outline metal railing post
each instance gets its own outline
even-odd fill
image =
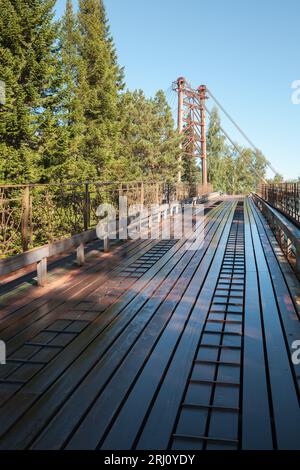
[[[30,205],[30,197],[29,186],[25,186],[22,199],[22,213],[21,228],[22,248],[23,252],[27,251],[29,246],[29,227]]]

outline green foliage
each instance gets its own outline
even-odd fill
[[[59,78],[59,74],[55,42],[57,35],[57,26],[53,20],[53,7],[56,0],[21,0],[17,1],[1,0],[0,29],[0,68],[1,78],[6,84],[6,104],[0,112],[0,150],[1,154],[0,175],[0,181],[19,182],[36,180],[39,175],[39,166],[41,162],[40,144],[46,134],[50,135],[49,126],[58,125],[53,123],[54,116],[49,120],[49,110],[55,108],[55,103]]]
[[[207,133],[207,155],[208,179],[212,184],[215,190],[219,190],[229,194],[246,194],[256,189],[264,176],[266,169],[266,160],[260,151],[255,153],[252,149],[238,147],[234,148],[226,145],[225,138],[220,129],[220,120],[217,109],[212,110],[209,127]]]
[[[183,139],[182,145],[182,149],[184,149],[184,152],[182,156],[182,180],[187,183],[191,185],[196,183],[200,183],[202,179],[202,176],[200,162],[195,160],[197,159],[193,156],[194,152],[193,145]]]
[[[59,96],[60,102],[60,127],[64,133],[64,140],[60,143],[64,144],[64,148],[62,148],[58,159],[54,158],[48,172],[48,179],[56,181],[74,181],[96,179],[97,175],[96,167],[91,163],[90,159],[85,156],[84,151],[85,139],[88,123],[85,117],[84,102],[82,98],[82,83],[85,69],[84,62],[79,50],[80,38],[80,31],[77,17],[74,13],[71,0],[67,0],[65,14],[61,21],[59,29],[59,39],[58,43],[59,59],[62,81],[62,85]]]
[[[268,182],[271,183],[277,184],[279,183],[283,183],[284,181],[284,179],[282,175],[278,174],[276,174],[273,179],[268,179]]]
[[[180,138],[175,130],[171,112],[163,92],[159,91],[153,99],[147,99],[142,92],[123,92],[124,84],[123,70],[118,64],[115,48],[110,33],[102,0],[80,0],[78,14],[74,13],[71,0],[67,0],[65,13],[59,25],[53,21],[53,7],[56,0],[23,0],[17,1],[1,0],[0,27],[0,50],[1,78],[6,82],[7,104],[0,112],[0,181],[5,182],[37,182],[99,179],[103,180],[130,179],[136,178],[173,180],[178,170],[179,143]]]
[[[172,115],[163,92],[159,90],[153,98],[146,98],[142,91],[124,91],[124,73],[118,62],[113,40],[110,33],[102,0],[79,0],[78,14],[74,13],[71,0],[67,0],[65,14],[59,24],[52,19],[55,0],[0,0],[0,78],[6,82],[7,101],[0,111],[0,183],[99,180],[110,181],[135,179],[175,181],[179,170],[180,145],[183,138],[175,131]],[[216,189],[229,193],[248,192],[255,188],[265,171],[265,161],[263,156],[241,148],[239,152],[226,145],[220,129],[220,122],[217,110],[213,110],[207,135],[207,156],[208,178]],[[184,181],[195,184],[201,180],[201,168],[193,158],[187,155],[190,149],[186,148],[187,153],[183,155],[181,169]]]
[[[221,132],[220,127],[220,120],[217,109],[213,108],[211,115],[207,135],[207,165],[208,181],[211,182],[216,189],[227,193],[228,177],[230,178],[232,168],[232,163],[229,157],[228,148],[225,143],[225,138]]]
[[[120,100],[120,132],[121,136],[119,152],[120,152],[120,159],[116,162],[119,169],[117,174],[124,178],[134,179],[142,177],[151,180],[162,178],[166,181],[170,181],[175,179],[178,171],[178,159],[180,151],[179,145],[180,141],[180,137],[174,129],[174,125],[170,109],[166,101],[165,94],[159,90],[153,99],[147,99],[141,90],[138,91],[130,92],[128,91],[123,94]]]

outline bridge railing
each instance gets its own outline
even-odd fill
[[[272,206],[280,211],[287,216],[292,220],[298,225],[300,225],[300,183],[279,183],[273,184],[261,185],[260,190],[260,196]]]
[[[140,181],[132,182],[96,182],[16,185],[0,185],[0,258],[4,258],[30,250],[83,232],[95,227],[99,219],[96,214],[97,207],[103,203],[110,203],[118,210],[118,201],[120,195],[127,197],[128,205],[139,204],[146,206],[153,204],[161,204],[165,202],[180,201],[212,192],[212,188],[208,186],[196,185],[191,186],[185,183],[146,182]]]

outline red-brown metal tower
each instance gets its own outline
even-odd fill
[[[198,89],[200,102],[200,114],[201,122],[200,120],[201,136],[201,148],[202,170],[202,180],[203,184],[207,185],[207,163],[206,140],[206,120],[205,105],[205,101],[207,98],[206,91],[206,87],[205,85],[201,85]]]
[[[180,157],[180,162],[181,162],[183,154],[191,157],[192,158],[201,158],[202,166],[202,180],[203,184],[207,184],[206,146],[206,132],[205,113],[206,87],[203,85],[196,90],[192,89],[185,79],[184,77],[179,77],[176,82],[173,83],[173,89],[178,93],[178,129],[180,133],[184,134],[185,138],[181,148],[182,148],[182,154]],[[178,181],[181,181],[181,171],[179,171],[178,177]]]

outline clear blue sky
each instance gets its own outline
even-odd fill
[[[206,84],[254,142],[264,153],[278,171],[288,178],[300,176],[300,105],[291,104],[292,82],[300,79],[300,59],[299,55],[300,35],[300,0],[294,0],[112,0],[105,0],[107,13],[118,54],[120,64],[125,66],[127,88],[142,88],[149,97],[159,89],[166,90],[171,101],[170,84],[179,76],[184,76],[195,86]],[[232,129],[224,117],[223,122],[225,129],[241,144],[246,144]],[[62,15],[65,0],[57,0],[57,16]]]

